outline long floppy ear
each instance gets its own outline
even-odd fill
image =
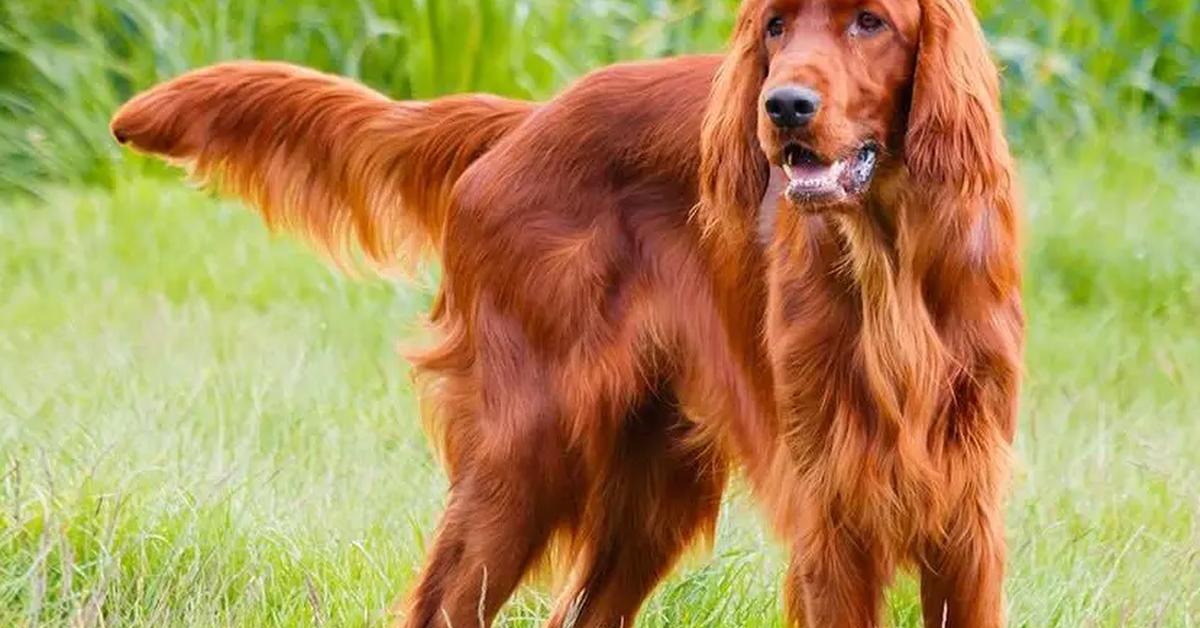
[[[952,186],[959,194],[978,195],[996,187],[1010,185],[1010,158],[1003,128],[1003,117],[1000,105],[998,70],[990,58],[986,40],[969,0],[921,0],[922,24],[905,148],[908,170],[919,182],[932,186]]]
[[[761,46],[761,35],[757,15],[758,2],[746,1],[742,6],[730,49],[717,73],[710,95],[701,132],[700,204],[697,209],[697,217],[706,233],[717,233],[724,237],[746,238],[752,230],[755,212],[761,203],[769,181],[769,165],[760,147],[756,134],[760,93],[767,72]]]
[[[284,63],[232,62],[199,69],[155,87],[133,98],[115,114],[109,128],[118,142],[189,168],[197,180],[247,201],[261,213],[269,225],[301,233],[340,263],[348,249],[356,245],[374,262],[387,266],[414,244],[439,241],[446,214],[450,189],[457,177],[495,141],[521,121],[531,109],[531,104],[484,96],[451,97],[427,103],[394,101],[353,81]]]

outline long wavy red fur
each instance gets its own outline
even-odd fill
[[[1009,473],[1009,446],[1014,436],[1024,333],[1021,302],[1017,206],[1009,151],[1003,132],[997,73],[968,0],[921,0],[919,37],[899,166],[878,175],[873,195],[857,211],[811,214],[780,208],[766,253],[769,290],[766,327],[782,433],[799,479],[781,526],[794,551],[786,596],[793,621],[805,626],[867,626],[878,624],[882,592],[898,565],[915,565],[922,574],[922,596],[927,626],[1003,626],[1002,583],[1004,563],[1003,497]],[[731,53],[720,70],[704,129],[701,218],[727,260],[743,254],[766,188],[766,164],[755,132],[763,83],[772,81],[761,60],[763,3],[745,2]],[[849,88],[827,85],[829,94],[845,93]]]

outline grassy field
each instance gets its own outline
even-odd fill
[[[474,89],[542,98],[579,73],[613,60],[719,48],[728,31],[734,0],[361,0],[357,2],[233,0],[71,0],[0,0],[0,626],[377,626],[418,569],[447,487],[423,438],[407,371],[395,348],[427,341],[420,323],[434,272],[419,285],[342,278],[295,241],[268,236],[253,214],[195,191],[113,146],[104,128],[112,109],[136,89],[199,64],[235,57],[288,59],[355,76],[398,98]],[[1200,134],[1200,5],[1193,0],[977,0],[997,57],[1005,64],[1005,102],[1026,185],[1028,307],[1031,329],[1016,478],[1009,512],[1011,624],[1015,626],[1200,626]],[[782,557],[739,488],[724,509],[715,547],[692,556],[650,602],[642,626],[779,626]],[[549,611],[550,593],[534,585],[505,612],[503,626],[535,626]],[[905,578],[888,601],[893,625],[919,625],[915,586]]]
[[[285,59],[358,78],[396,98],[423,98],[447,93],[479,90],[521,97],[546,98],[582,72],[614,61],[720,49],[729,35],[737,0],[359,0],[352,2],[307,0],[69,0],[69,11],[62,0],[0,0],[0,189],[35,191],[44,179],[110,185],[119,175],[119,154],[106,135],[103,124],[114,109],[137,90],[197,66],[232,58]],[[974,0],[997,57],[1005,67],[1005,101],[1014,138],[1029,147],[1076,140],[1139,118],[1170,127],[1176,135],[1200,141],[1200,3],[1190,0]]]
[[[345,281],[292,240],[269,237],[252,214],[175,183],[127,174],[108,189],[46,188],[39,198],[10,201],[0,209],[0,489],[0,625],[373,625],[383,621],[388,601],[411,581],[440,507],[445,483],[423,440],[405,367],[395,353],[396,342],[419,342],[428,290],[383,281]],[[1200,303],[1200,176],[1163,156],[1149,133],[1025,157],[1031,345],[1016,480],[1010,511],[1012,625],[1020,626],[1189,626],[1200,624],[1200,340],[1196,332]],[[779,626],[778,585],[782,556],[737,490],[723,513],[715,549],[695,555],[654,598],[642,626]],[[548,613],[549,593],[534,586],[505,614],[504,625],[531,626]],[[918,625],[915,586],[904,580],[889,603],[895,626]]]

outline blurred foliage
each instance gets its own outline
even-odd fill
[[[1032,0],[1024,3],[1001,0],[976,0],[995,53],[1004,66],[1006,82],[1005,101],[1018,132],[1032,130],[1062,140],[1071,135],[1122,126],[1133,118],[1169,125],[1191,143],[1200,138],[1200,4],[1192,0]]]
[[[332,3],[321,0],[297,0],[289,3],[249,0],[0,0],[0,188],[33,189],[35,181],[48,177],[74,181],[110,181],[118,153],[106,135],[106,121],[117,105],[136,91],[197,66],[224,59],[245,58],[289,60],[356,77],[397,98],[422,98],[460,91],[484,91],[535,98],[546,97],[582,72],[614,61],[721,49],[730,27],[736,1],[665,0],[360,0]],[[979,8],[997,55],[1006,67],[1006,101],[1017,143],[1058,142],[1137,121],[1184,136],[1189,144],[1200,137],[1200,8],[1194,0],[1032,0],[1022,3],[980,0]]]

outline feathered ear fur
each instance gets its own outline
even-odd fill
[[[745,2],[741,9],[731,48],[719,70],[713,85],[701,132],[700,203],[698,217],[706,233],[718,233],[725,237],[747,237],[754,220],[754,213],[760,205],[769,180],[769,166],[758,142],[756,133],[760,92],[766,74],[755,2]]]
[[[976,196],[1000,186],[1008,188],[1010,161],[1000,106],[998,72],[991,59],[981,27],[968,0],[922,0],[922,24],[905,148],[908,170],[920,183],[932,186],[949,186],[959,195]]]

